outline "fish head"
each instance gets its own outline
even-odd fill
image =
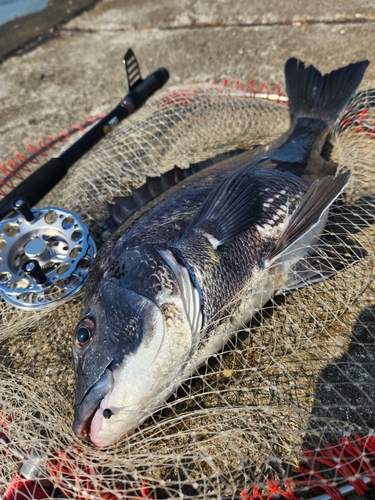
[[[154,249],[142,248],[125,255],[127,272],[119,272],[119,266],[110,273],[103,275],[94,287],[89,287],[84,295],[82,315],[74,333],[73,342],[73,356],[76,379],[76,397],[73,430],[80,439],[88,438],[98,447],[110,446],[126,434],[132,433],[140,423],[164,402],[178,384],[178,378],[192,345],[192,331],[187,316],[181,289],[175,274],[160,253]]]

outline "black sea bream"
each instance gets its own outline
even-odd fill
[[[341,267],[333,261],[329,272],[312,252],[325,226],[329,208],[348,183],[350,172],[335,173],[335,166],[322,158],[321,152],[328,133],[360,84],[368,61],[356,63],[323,76],[312,66],[307,67],[297,59],[289,59],[285,67],[286,88],[289,96],[291,123],[289,131],[274,143],[237,155],[222,157],[194,174],[191,168],[184,174],[176,168],[173,172],[175,185],[163,191],[154,177],[137,194],[147,193],[153,199],[141,207],[119,227],[97,256],[84,289],[82,315],[74,335],[73,351],[77,384],[74,429],[79,438],[89,438],[98,447],[108,446],[130,433],[168,398],[180,383],[212,355],[273,296],[329,277]],[[111,212],[119,224],[129,204],[130,197],[118,200]]]

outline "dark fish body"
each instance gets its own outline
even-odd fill
[[[122,223],[130,199],[119,200],[112,210],[119,227],[110,240],[104,245],[90,271],[83,298],[82,317],[75,334],[73,347],[77,384],[74,430],[80,438],[89,436],[96,446],[107,446],[129,433],[163,403],[176,387],[208,357],[218,351],[231,335],[245,324],[275,294],[329,277],[335,264],[325,274],[313,251],[314,245],[324,229],[329,208],[345,187],[349,179],[349,172],[335,174],[334,166],[321,158],[321,151],[329,130],[356,90],[367,66],[367,61],[350,65],[323,76],[314,68],[291,58],[285,68],[287,89],[290,101],[291,127],[285,135],[272,144],[217,161],[187,177],[153,198],[152,178],[148,182],[144,205]],[[174,175],[185,175],[174,169]]]

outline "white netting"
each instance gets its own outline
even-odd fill
[[[134,434],[108,449],[100,450],[78,440],[71,431],[74,394],[74,376],[71,364],[71,338],[79,313],[79,297],[57,308],[31,313],[17,310],[2,302],[0,306],[2,325],[0,333],[1,379],[0,388],[3,440],[11,443],[0,458],[0,490],[10,482],[22,461],[9,450],[15,446],[26,453],[40,456],[40,475],[48,479],[48,492],[56,497],[91,498],[133,498],[138,496],[160,498],[239,498],[257,485],[265,495],[273,489],[268,480],[304,479],[298,469],[305,446],[312,450],[311,460],[320,456],[342,437],[365,436],[365,445],[356,445],[363,453],[367,445],[370,476],[371,454],[375,449],[370,430],[375,426],[375,297],[373,288],[375,217],[375,145],[370,125],[375,112],[370,92],[364,92],[356,99],[355,123],[338,126],[333,142],[332,158],[353,171],[345,199],[332,217],[329,229],[335,236],[335,243],[349,241],[362,252],[360,261],[332,279],[295,292],[270,304],[215,357],[211,359],[156,413]],[[100,233],[94,221],[106,218],[105,201],[115,196],[130,193],[131,188],[143,184],[145,176],[167,171],[175,165],[182,167],[232,149],[265,144],[288,129],[289,117],[285,102],[267,101],[241,91],[221,87],[178,89],[154,100],[110,135],[74,167],[66,179],[42,202],[77,212],[96,237]],[[346,483],[348,474],[323,462],[320,472],[325,469],[331,485]],[[364,117],[370,126],[357,125]],[[315,474],[310,481],[325,482]],[[360,470],[359,461],[353,458],[353,466]]]

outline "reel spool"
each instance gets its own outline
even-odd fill
[[[126,53],[123,60],[129,88],[129,92],[116,107],[57,158],[53,158],[39,168],[17,186],[0,201],[0,296],[14,306],[24,309],[39,309],[64,301],[79,290],[84,282],[96,252],[96,247],[85,226],[76,214],[54,207],[30,210],[28,201],[32,206],[40,202],[47,193],[63,179],[72,165],[112,130],[113,127],[136,111],[158,90],[169,80],[169,72],[164,68],[160,68],[143,79],[134,52],[130,48]],[[23,161],[12,170],[13,175],[23,166]],[[13,217],[8,215],[15,212],[19,214]]]
[[[85,281],[90,266],[95,256],[96,248],[94,241],[89,235],[88,230],[76,214],[56,207],[50,207],[31,209],[24,198],[18,198],[12,206],[17,215],[0,222],[0,294],[4,299],[15,307],[32,310],[44,308],[64,301],[79,291]]]

